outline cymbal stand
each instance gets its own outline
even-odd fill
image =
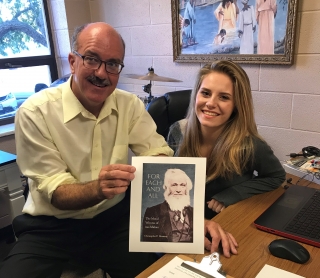
[[[143,85],[142,87],[144,92],[148,93],[149,94],[148,99],[148,103],[150,103],[154,97],[155,96],[152,96],[151,90],[152,84],[150,79],[150,83],[146,85]]]

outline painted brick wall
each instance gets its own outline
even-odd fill
[[[300,0],[298,4],[298,16],[294,56],[294,62],[293,66],[273,65],[243,65],[249,76],[252,86],[255,108],[255,115],[260,133],[272,147],[280,160],[285,160],[288,153],[300,151],[304,146],[311,145],[320,147],[320,32],[316,30],[320,23],[320,1],[308,0]],[[200,63],[174,63],[172,55],[171,0],[142,0],[138,1],[128,0],[90,0],[91,16],[91,21],[104,21],[114,26],[122,34],[127,46],[126,50],[125,67],[122,73],[133,73],[142,74],[147,73],[147,67],[153,66],[157,74],[183,80],[181,83],[174,83],[154,82],[152,89],[153,95],[160,95],[166,92],[187,88],[192,88],[195,74],[200,67]],[[121,77],[119,87],[135,93],[144,96],[141,86],[147,84],[142,81]]]

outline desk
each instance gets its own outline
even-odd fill
[[[219,257],[223,267],[227,274],[235,278],[254,278],[264,266],[266,264],[289,271],[308,278],[319,277],[320,255],[320,248],[301,243],[309,252],[311,257],[307,263],[302,265],[272,256],[268,250],[268,246],[273,240],[281,237],[259,230],[253,225],[253,221],[272,203],[284,192],[283,186],[274,191],[254,196],[229,207],[215,217],[214,220],[220,224],[224,229],[233,234],[239,244],[238,255],[232,255],[231,258],[226,258],[222,255]],[[159,260],[136,277],[138,278],[146,278],[172,259],[176,254],[166,254]],[[208,252],[203,255],[187,254],[186,255],[201,262],[202,257],[209,254]],[[287,178],[291,177],[293,184],[297,182],[298,178],[287,173]],[[312,183],[309,187],[319,188],[319,185]],[[300,181],[299,184],[304,185]]]
[[[6,152],[0,151],[0,229],[7,226],[11,224],[14,217],[22,213],[22,209],[25,202],[23,194],[23,189],[20,176],[20,172],[18,167],[16,163],[16,155]]]

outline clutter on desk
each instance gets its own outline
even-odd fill
[[[292,174],[300,178],[296,184],[297,184],[303,180],[306,180],[310,182],[314,182],[320,185],[320,149],[316,147],[312,146],[308,146],[303,148],[299,153],[289,153],[290,158],[283,165],[287,173]]]
[[[298,156],[303,156],[307,158],[313,156],[320,156],[320,149],[316,147],[312,146],[308,146],[303,148],[302,149],[301,153],[290,153],[289,157],[294,158]]]
[[[302,171],[306,172],[315,173],[319,173],[320,171],[320,149],[316,147],[312,146],[303,147],[300,153],[289,153],[290,159],[286,161],[288,165],[292,165],[298,168]]]

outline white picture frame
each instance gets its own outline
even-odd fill
[[[204,203],[206,176],[206,158],[170,157],[157,156],[155,157],[132,157],[132,165],[136,167],[135,177],[131,184],[130,226],[129,243],[129,252],[152,252],[167,253],[204,254]],[[172,240],[165,241],[156,235],[150,239],[150,235],[142,232],[151,228],[155,227],[156,231],[160,231],[158,224],[161,219],[152,217],[151,221],[146,221],[146,211],[159,206],[165,203],[164,193],[165,191],[163,184],[165,172],[169,169],[179,172],[183,171],[190,179],[192,183],[192,187],[189,191],[190,199],[190,204],[193,214],[190,218],[191,222],[187,218],[187,222],[193,224],[187,234],[182,234],[188,238],[190,230],[190,242],[179,242]],[[174,224],[172,216],[169,221]]]

